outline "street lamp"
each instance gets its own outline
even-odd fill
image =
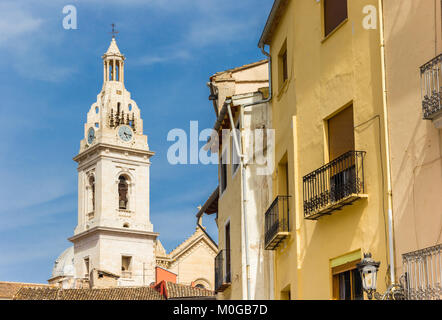
[[[388,287],[386,292],[382,295],[376,292],[377,279],[377,275],[380,264],[380,262],[373,261],[371,253],[366,253],[363,260],[356,265],[361,275],[362,281],[362,285],[364,290],[367,294],[369,300],[371,300],[373,297],[378,300],[404,300],[405,298],[406,277],[406,274],[400,277],[399,283],[393,283]]]
[[[379,268],[380,262],[373,261],[371,253],[366,253],[368,254],[364,254],[364,258],[361,262],[356,265],[361,275],[363,288],[365,292],[367,292],[368,299],[371,300],[375,291],[376,293],[377,277],[377,273]]]

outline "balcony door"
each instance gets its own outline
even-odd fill
[[[332,202],[336,202],[353,193],[357,193],[355,182],[356,181],[355,160],[354,156],[343,157],[347,152],[355,150],[354,128],[353,109],[353,104],[340,112],[328,120],[328,140],[329,160],[331,161],[330,172],[330,199]]]

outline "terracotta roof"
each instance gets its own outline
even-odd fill
[[[164,281],[166,292],[164,293],[167,299],[191,298],[209,297],[213,297],[216,295],[213,291],[190,286],[188,285],[179,284],[166,281]]]
[[[151,287],[118,287],[120,288],[98,289],[71,289],[49,288],[21,288],[14,296],[14,300],[164,300],[163,296]]]
[[[12,282],[2,282],[4,281],[0,282],[0,299],[11,299],[18,290],[23,287],[49,287],[49,285],[47,284],[36,284],[32,283]]]

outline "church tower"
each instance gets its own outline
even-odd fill
[[[125,56],[121,54],[113,35],[109,48],[103,56],[103,86],[101,91],[87,113],[87,121],[84,126],[84,137],[81,141],[79,154],[73,159],[78,163],[78,223],[70,240],[74,245],[75,278],[89,278],[94,269],[120,276],[118,286],[133,286],[148,285],[154,281],[155,256],[154,243],[159,233],[153,233],[153,226],[150,221],[149,202],[149,180],[150,158],[155,153],[149,150],[147,137],[143,132],[143,123],[138,106],[126,89],[124,83]]]

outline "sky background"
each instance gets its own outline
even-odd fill
[[[167,150],[172,143],[167,141],[167,132],[176,127],[189,132],[190,120],[198,120],[200,130],[213,127],[215,116],[206,84],[210,76],[216,72],[264,59],[257,44],[273,2],[269,0],[109,0],[62,1],[1,0],[0,5],[0,105],[2,133],[0,140],[0,203],[0,281],[46,282],[50,277],[54,261],[64,249],[72,244],[66,239],[72,235],[77,222],[77,177],[76,164],[72,159],[78,152],[87,112],[101,90],[103,73],[101,56],[108,48],[111,38],[111,23],[116,23],[118,32],[117,42],[121,51],[127,58],[125,66],[125,85],[140,108],[150,148],[157,153],[152,159],[151,174],[151,220],[165,248],[170,251],[194,232],[198,205],[202,205],[218,184],[216,165],[170,165],[167,160]],[[63,30],[63,7],[70,4],[77,8],[78,30]],[[205,216],[203,223],[212,237],[217,241],[217,232],[213,217]]]

